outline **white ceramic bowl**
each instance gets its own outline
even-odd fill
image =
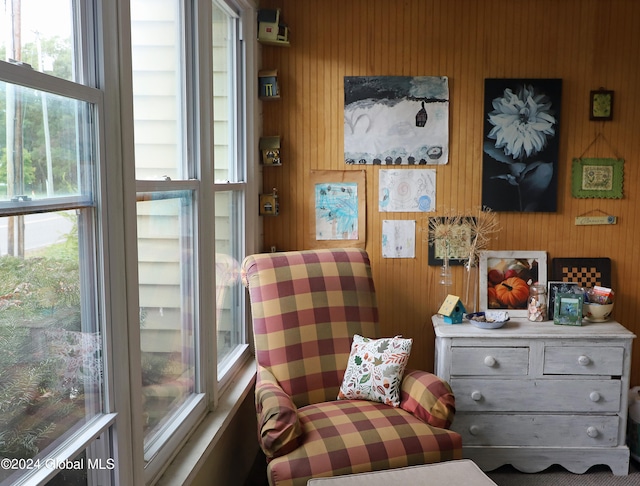
[[[583,306],[583,316],[588,320],[594,322],[604,322],[608,320],[611,313],[613,309],[614,303],[608,304],[585,303]]]
[[[484,329],[497,329],[503,326],[509,319],[508,312],[486,311],[488,312],[479,312],[465,315],[465,317],[471,321],[471,323],[477,327]]]

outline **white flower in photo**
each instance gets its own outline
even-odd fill
[[[536,93],[532,85],[523,85],[514,93],[511,88],[505,88],[503,97],[495,98],[492,102],[493,110],[487,117],[493,127],[487,137],[495,140],[495,147],[504,151],[505,155],[518,159],[529,157],[543,150],[546,146],[548,138],[555,135],[555,125],[557,121],[551,108],[551,101],[545,93]]]

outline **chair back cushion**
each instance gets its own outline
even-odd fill
[[[366,337],[378,337],[378,311],[369,258],[365,251],[358,249],[325,249],[249,255],[242,264],[242,279],[250,294],[256,360],[260,366],[269,369],[280,385],[298,407],[336,399],[348,361],[353,334],[359,334]]]

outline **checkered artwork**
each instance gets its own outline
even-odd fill
[[[591,287],[596,286],[611,287],[611,260],[608,258],[554,258],[552,261],[552,280],[554,281],[578,283],[579,287]]]

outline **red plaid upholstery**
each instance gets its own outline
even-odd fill
[[[355,400],[335,401],[348,361],[353,334],[378,338],[378,311],[368,255],[360,249],[332,249],[252,255],[246,258],[242,266],[242,278],[250,293],[256,356],[259,374],[256,386],[256,402],[261,446],[269,459],[268,472],[270,485],[305,485],[309,478],[375,470],[461,458],[461,437],[443,427],[450,425],[455,409],[454,398],[448,385],[432,374],[417,371],[407,372],[402,385],[401,408],[395,408],[379,403]]]

